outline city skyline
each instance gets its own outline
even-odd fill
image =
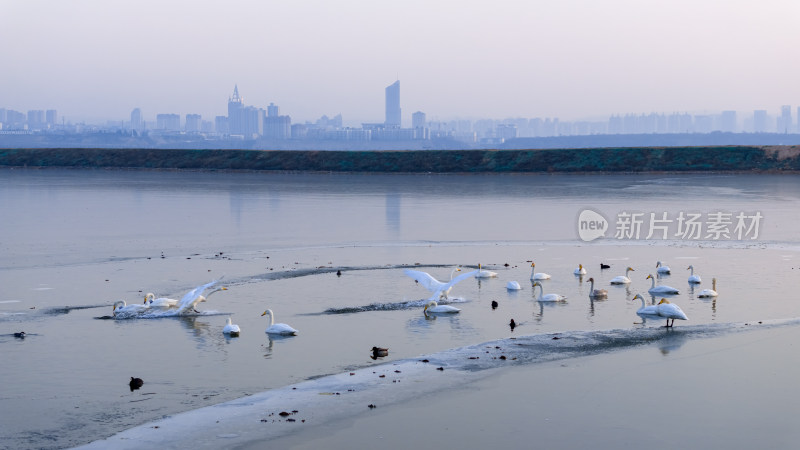
[[[148,119],[159,113],[198,114],[206,118],[224,115],[231,85],[237,84],[251,105],[278,104],[297,122],[341,114],[349,125],[382,121],[385,115],[382,91],[391,80],[403,79],[402,123],[410,123],[413,112],[422,111],[432,120],[526,117],[555,117],[575,121],[628,113],[730,111],[744,112],[800,104],[800,62],[791,57],[796,44],[786,37],[800,13],[800,4],[791,1],[767,0],[756,6],[744,1],[682,0],[671,2],[588,1],[538,2],[509,1],[499,5],[480,2],[405,2],[402,6],[377,2],[235,2],[217,5],[192,2],[104,2],[93,0],[64,2],[46,1],[26,2],[3,1],[4,14],[0,18],[0,36],[4,42],[4,82],[0,88],[1,107],[23,111],[54,109],[73,121],[121,120],[138,106]]]

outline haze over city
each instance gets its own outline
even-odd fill
[[[586,1],[426,2],[324,1],[264,2],[236,1],[221,3],[135,1],[1,1],[0,25],[4,64],[0,106],[16,110],[57,109],[66,120],[124,120],[138,106],[151,121],[157,113],[200,114],[206,119],[225,114],[232,86],[237,84],[246,103],[264,107],[274,102],[296,122],[341,114],[347,126],[384,120],[384,88],[398,78],[404,83],[401,101],[403,125],[411,123],[411,113],[423,110],[431,121],[459,118],[554,117],[570,120],[605,118],[613,114],[767,110],[776,115],[782,105],[800,105],[800,61],[793,57],[798,42],[790,37],[800,15],[800,3],[791,0],[741,1]]]

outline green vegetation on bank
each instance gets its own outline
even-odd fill
[[[420,150],[398,151],[294,151],[226,150],[57,148],[34,148],[0,149],[0,166],[13,167],[123,168],[130,169],[189,170],[306,171],[411,173],[550,172],[746,171],[800,171],[800,146],[720,146],[716,147],[664,147],[528,150]]]

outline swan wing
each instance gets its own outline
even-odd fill
[[[428,290],[432,292],[437,292],[443,289],[443,286],[446,284],[437,280],[426,272],[419,271],[408,269],[404,271],[405,274],[413,279]]]
[[[215,284],[219,281],[215,280],[211,282],[197,287],[185,294],[182,298],[178,304],[178,308],[181,312],[191,307],[193,302],[207,289]]]
[[[471,277],[475,275],[479,272],[478,270],[474,270],[460,275],[454,278],[450,281],[448,283],[444,283],[443,285],[443,289],[445,289],[449,288],[453,286],[459,282]]]
[[[473,276],[479,272],[478,270],[474,270],[460,275],[454,278],[447,283],[443,283],[436,289],[430,291],[434,294],[427,300],[439,300],[440,294],[442,292],[449,293],[449,290],[456,284],[465,279],[469,278]]]

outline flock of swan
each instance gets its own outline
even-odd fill
[[[406,274],[432,293],[423,310],[424,314],[433,313],[455,314],[461,310],[448,305],[439,305],[438,302],[448,300],[448,296],[456,284],[470,277],[479,278],[492,278],[497,277],[497,273],[483,269],[479,263],[478,269],[455,276],[463,270],[459,267],[453,268],[449,281],[445,282],[436,279],[426,272],[408,269],[404,270]],[[688,320],[687,316],[679,306],[664,298],[657,304],[646,306],[644,298],[637,293],[633,300],[640,299],[643,305],[635,312],[641,316],[648,316],[666,319],[666,327],[672,327],[675,320]],[[541,272],[536,272],[535,262],[531,262],[531,271],[530,278],[534,292],[538,287],[538,295],[535,299],[540,302],[561,302],[566,301],[567,297],[556,293],[545,293],[542,281],[552,279],[551,275]],[[647,292],[653,295],[675,295],[680,293],[679,289],[665,285],[655,285],[655,275],[649,273],[645,280],[651,280],[651,285]],[[606,299],[609,295],[607,289],[595,289],[595,278],[591,277],[587,280],[590,284],[589,297],[594,300]],[[636,271],[631,267],[627,267],[624,275],[618,276],[608,281],[612,285],[627,285],[633,282],[629,277],[631,272]],[[712,289],[704,289],[696,295],[700,298],[709,298],[717,296],[716,287],[716,277],[712,281]],[[691,285],[696,285],[702,283],[700,276],[695,274],[693,264],[685,269],[691,271],[687,281]],[[660,261],[656,262],[656,273],[662,275],[671,274],[671,268]],[[587,274],[587,269],[580,263],[572,274],[582,277]],[[516,281],[508,281],[506,286],[508,290],[521,290],[521,285]],[[601,270],[609,268],[608,264],[601,264]]]
[[[127,304],[123,299],[113,303],[113,318],[121,319],[174,316],[197,313],[196,307],[199,303],[206,302],[211,295],[228,289],[221,286],[203,295],[206,290],[214,286],[218,281],[213,281],[191,290],[180,300],[165,298],[158,298],[152,293],[147,293],[142,304]],[[497,272],[486,270],[479,264],[478,269],[456,275],[463,268],[457,267],[452,269],[449,280],[445,282],[438,280],[426,272],[408,269],[404,273],[432,294],[423,307],[423,314],[455,314],[461,312],[459,308],[445,304],[438,304],[449,300],[449,295],[455,285],[468,278],[484,279],[497,277]],[[664,298],[656,305],[647,305],[641,294],[636,294],[632,300],[640,299],[643,305],[635,312],[641,316],[657,317],[666,319],[666,327],[672,327],[675,320],[689,320],[680,307]],[[538,296],[536,300],[540,302],[565,302],[568,297],[555,293],[545,293],[542,281],[552,279],[551,275],[536,271],[535,263],[531,261],[531,271],[530,278],[534,292],[538,287]],[[268,308],[260,315],[269,317],[269,323],[265,331],[268,335],[293,336],[298,334],[298,330],[284,323],[275,323],[274,312]],[[655,276],[649,274],[646,279],[651,280],[651,286],[648,292],[654,295],[673,295],[681,293],[678,289],[664,285],[655,286]],[[589,297],[593,299],[606,299],[609,292],[605,289],[595,289],[595,280],[592,276],[588,280],[590,284]],[[222,331],[226,336],[237,337],[241,332],[240,327],[232,322],[232,318],[228,317]],[[631,283],[630,272],[635,270],[631,267],[627,267],[624,276],[619,276],[610,280],[611,285],[625,285]],[[715,277],[712,281],[712,289],[704,289],[698,293],[698,297],[703,298],[717,297]],[[690,273],[688,284],[696,285],[702,282],[701,278],[694,273],[694,268],[691,264],[687,269]],[[670,274],[672,269],[658,261],[656,265],[656,272],[660,274]],[[586,268],[580,263],[572,274],[582,277],[587,274]],[[508,281],[507,290],[519,290],[522,286],[516,281]],[[601,269],[607,269],[609,265],[601,264]]]
[[[211,295],[217,292],[228,290],[226,287],[219,287],[204,295],[205,291],[215,285],[218,281],[213,281],[189,291],[181,300],[166,298],[156,298],[154,293],[146,293],[143,304],[133,304],[129,305],[123,300],[116,301],[112,308],[113,318],[118,319],[149,318],[160,317],[179,316],[198,312],[196,308],[199,303],[206,302]],[[299,331],[284,323],[275,323],[272,309],[268,309],[260,315],[269,317],[269,324],[265,331],[268,334],[285,336],[296,335]],[[239,336],[241,331],[240,327],[232,322],[232,318],[228,317],[222,331],[226,336],[235,337]]]

